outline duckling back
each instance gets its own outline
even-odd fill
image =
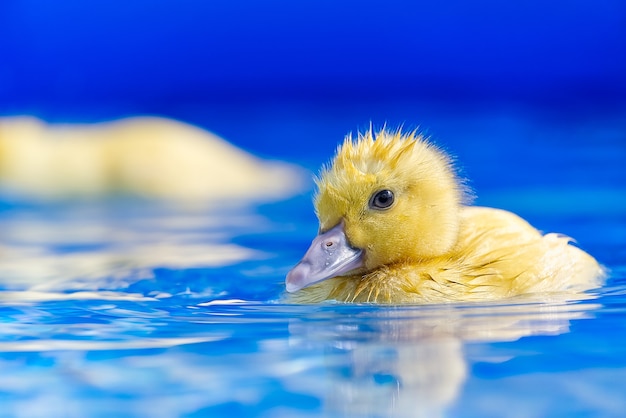
[[[594,258],[576,246],[572,245],[572,239],[562,234],[550,233],[543,235],[522,218],[508,211],[482,207],[465,207],[462,213],[462,226],[457,247],[460,259],[467,268],[467,277],[476,277],[468,282],[477,285],[484,281],[487,285],[477,286],[476,291],[489,293],[489,288],[497,284],[503,297],[530,293],[559,292],[579,292],[600,286],[605,271]]]

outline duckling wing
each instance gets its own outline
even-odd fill
[[[455,256],[463,267],[460,272],[464,282],[475,286],[474,292],[486,292],[488,288],[498,288],[498,293],[505,297],[526,293],[570,291],[578,292],[598,286],[603,275],[603,269],[593,257],[571,244],[571,238],[557,234],[543,235],[519,216],[507,211],[482,207],[465,207],[462,214],[462,225]]]

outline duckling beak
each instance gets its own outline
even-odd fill
[[[333,277],[342,275],[363,266],[363,250],[354,248],[349,245],[345,234],[343,220],[338,225],[316,237],[300,262],[286,275],[286,291],[292,293],[313,284]]]

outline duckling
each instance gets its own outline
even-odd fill
[[[260,201],[284,199],[304,189],[304,170],[295,165],[282,162],[261,160],[212,133],[191,125],[171,119],[156,117],[135,117],[93,124],[49,124],[33,117],[0,117],[0,194],[6,193],[22,198],[42,200],[55,200],[71,198],[97,198],[121,194],[173,201],[193,201],[208,202],[227,199],[231,201]]]
[[[485,301],[532,293],[579,292],[598,286],[604,274],[603,269],[593,257],[571,244],[570,238],[557,234],[543,235],[523,219],[508,211],[467,205],[467,191],[455,173],[449,157],[416,132],[406,133],[384,129],[376,133],[371,129],[354,140],[348,136],[329,166],[324,167],[316,180],[317,188],[314,204],[319,223],[319,233],[302,259],[286,276],[287,299],[297,303],[316,303],[326,300],[396,304],[405,303],[437,303],[457,301]]]

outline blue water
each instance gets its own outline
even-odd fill
[[[589,293],[585,300],[519,299],[489,303],[391,307],[332,304],[297,306],[281,303],[284,276],[303,254],[317,229],[308,192],[287,201],[234,206],[218,200],[209,205],[181,206],[121,198],[90,202],[33,203],[5,199],[0,202],[0,417],[157,417],[242,416],[275,417],[335,416],[406,417],[622,417],[626,410],[626,197],[626,119],[621,115],[595,120],[548,120],[499,114],[480,117],[472,113],[451,119],[431,118],[430,129],[440,144],[454,152],[480,203],[517,211],[542,230],[562,232],[572,236],[611,270],[606,285]],[[259,127],[256,153],[292,159],[312,170],[327,160],[341,136],[326,136],[316,144],[311,135],[357,128],[348,117],[327,118],[316,126],[314,113],[300,119],[283,109],[280,117],[255,119],[227,135],[235,141]],[[279,149],[301,131],[301,148]],[[229,119],[225,117],[218,131],[228,128]],[[272,146],[262,140],[273,136]]]

